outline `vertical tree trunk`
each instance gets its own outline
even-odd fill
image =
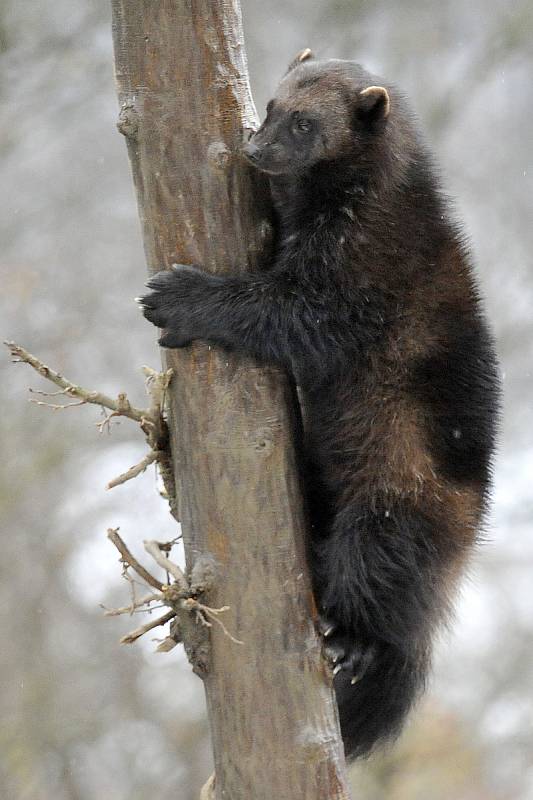
[[[204,679],[215,761],[217,800],[345,800],[348,796],[336,708],[329,671],[324,665],[312,618],[315,613],[304,555],[304,520],[292,434],[293,427],[292,394],[282,373],[214,350],[200,343],[184,351],[164,353],[175,374],[170,389],[172,455],[181,502],[180,509],[188,566],[201,554],[211,553],[217,562],[216,586],[209,598],[210,605],[229,605],[223,623],[243,644],[234,643],[215,625],[211,630],[209,668]],[[256,118],[249,90],[238,0],[112,0],[117,82],[121,107],[119,126],[128,141],[149,270],[154,271],[177,262],[199,264],[212,271],[253,268],[267,244],[269,227],[267,206],[259,204],[258,182],[239,157],[244,128],[255,127]]]

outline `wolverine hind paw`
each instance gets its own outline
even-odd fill
[[[331,666],[334,677],[343,675],[345,679],[349,678],[351,683],[355,684],[364,677],[365,673],[372,667],[376,654],[376,647],[359,641],[353,631],[344,631],[328,618],[320,618],[319,628],[323,638],[324,654]]]

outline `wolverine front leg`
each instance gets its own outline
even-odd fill
[[[294,286],[285,276],[276,273],[221,276],[211,275],[191,266],[177,265],[170,270],[157,273],[146,284],[153,291],[139,300],[144,316],[155,325],[164,329],[159,343],[166,347],[182,347],[197,339],[202,339],[233,350],[237,350],[265,362],[278,364],[290,368],[297,364],[323,361],[322,334],[316,323],[322,311],[306,298],[305,302]]]

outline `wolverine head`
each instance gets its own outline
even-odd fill
[[[305,50],[293,61],[279,85],[275,96],[267,105],[267,116],[259,129],[244,147],[244,154],[255,167],[271,175],[300,175],[319,163],[349,158],[353,160],[368,147],[370,140],[382,135],[387,126],[391,108],[389,92],[356,63],[338,60],[314,61],[309,50]]]

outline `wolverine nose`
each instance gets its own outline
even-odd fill
[[[261,156],[261,149],[256,145],[252,142],[248,142],[243,146],[243,151],[246,157],[252,162],[257,163]]]

